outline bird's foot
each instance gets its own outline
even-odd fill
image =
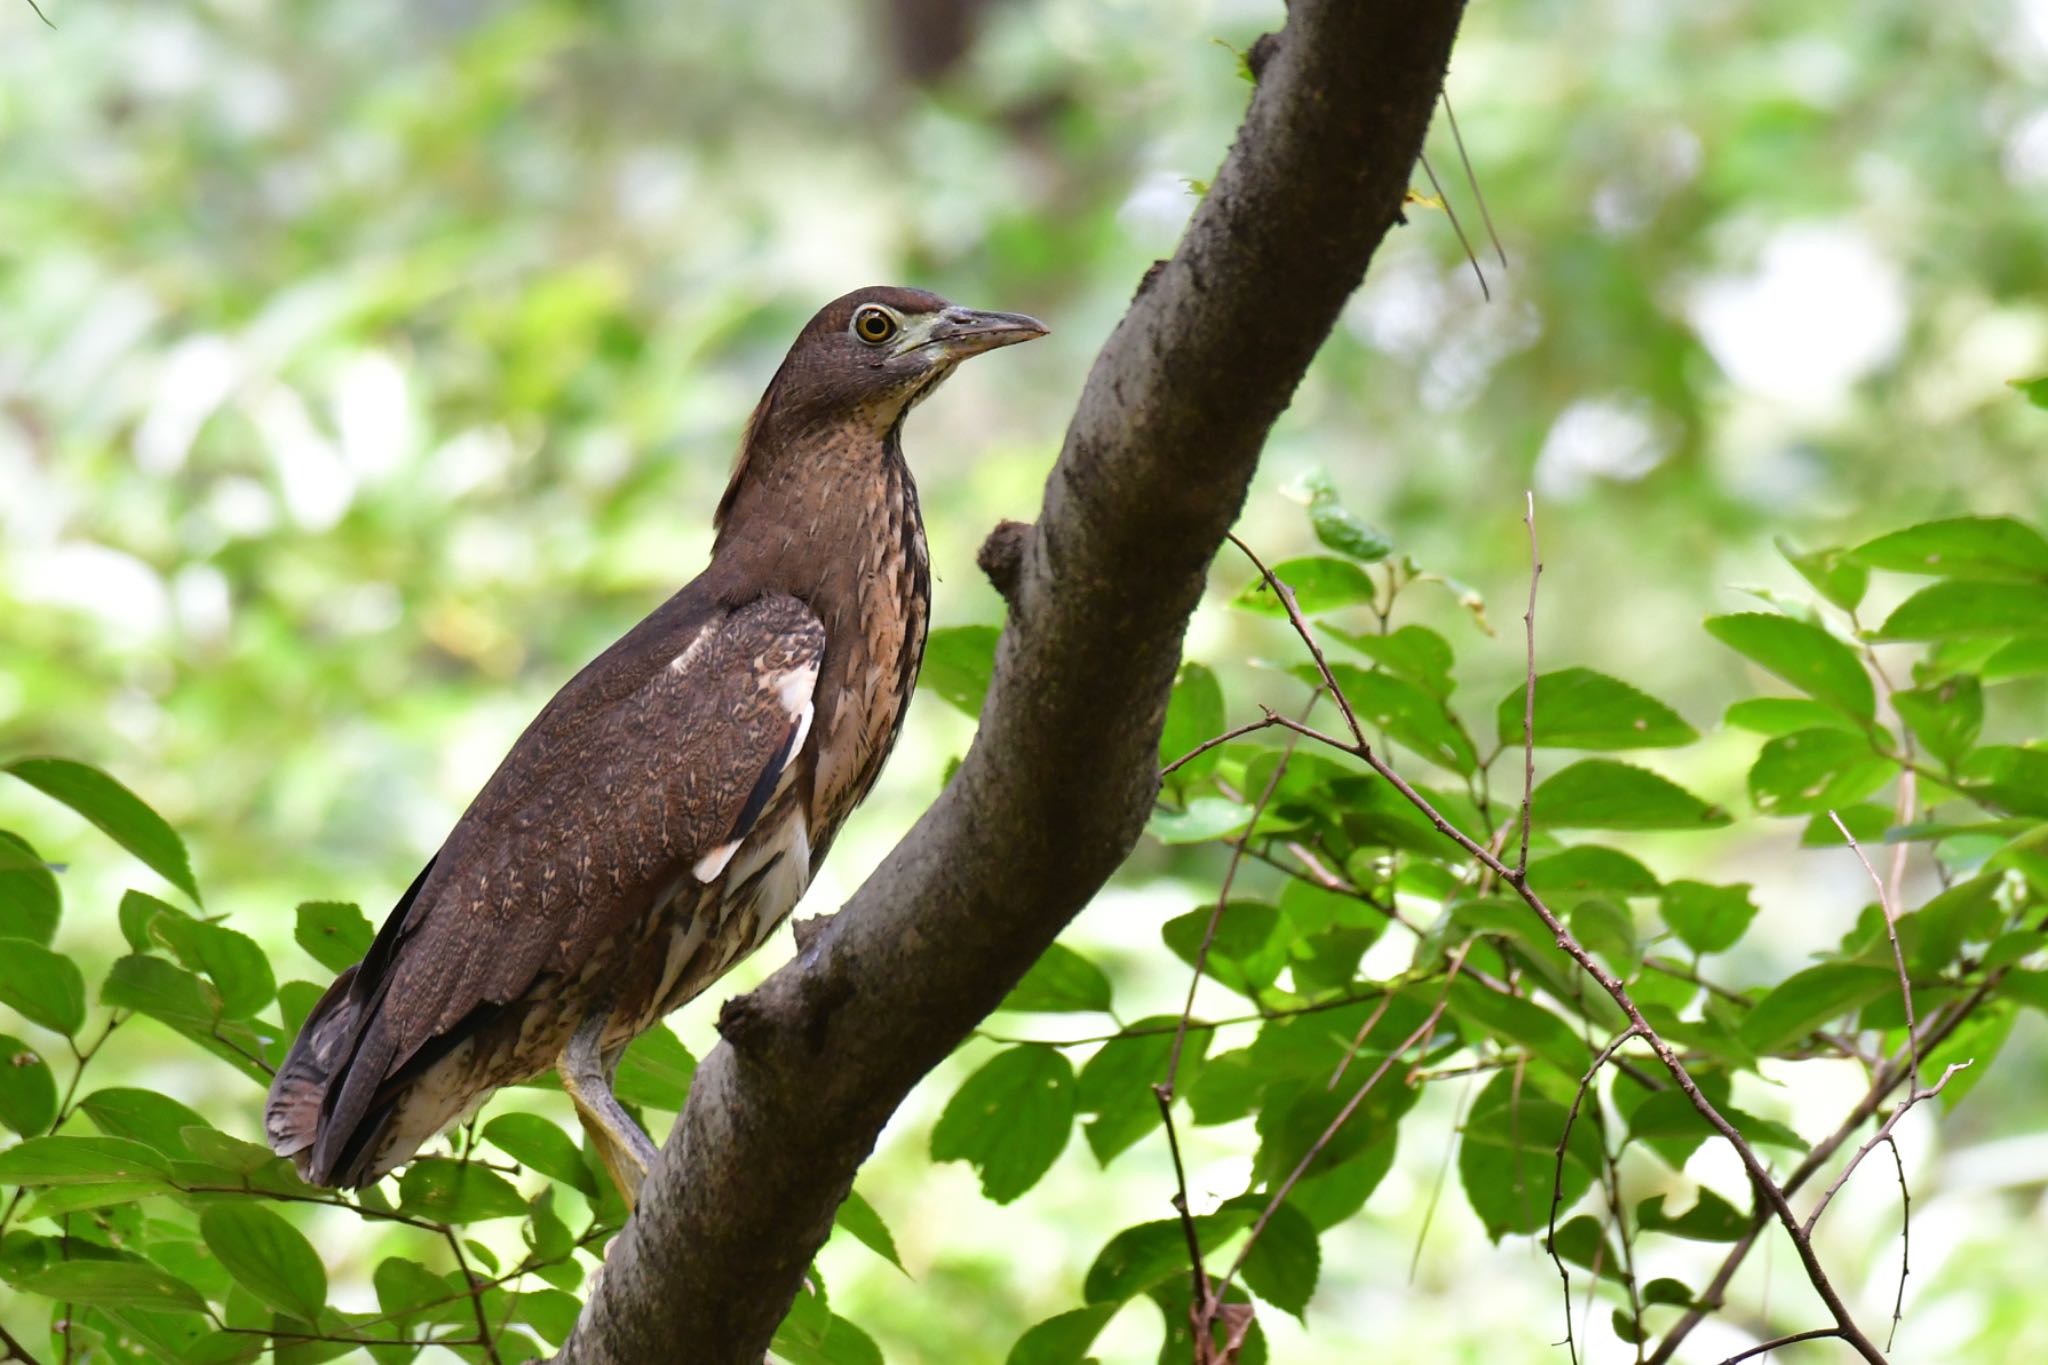
[[[581,1025],[557,1060],[560,1078],[597,1153],[629,1210],[634,1208],[644,1180],[658,1156],[658,1149],[618,1100],[611,1087],[613,1064],[607,1064],[601,1045],[609,1015],[599,1011]]]

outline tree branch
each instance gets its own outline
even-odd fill
[[[743,1047],[733,1031],[698,1067],[688,1102],[560,1357],[576,1363],[671,1359],[681,1343],[703,1365],[759,1361],[879,1130],[912,1087],[992,1008],[1135,845],[1157,788],[1157,741],[1186,623],[1203,592],[1208,564],[1239,511],[1266,437],[1400,209],[1447,64],[1463,0],[1368,6],[1349,0],[1293,0],[1285,32],[1263,44],[1257,84],[1237,139],[1172,259],[1151,275],[1093,365],[1032,534],[1021,538],[1010,612],[976,742],[945,792],[843,910],[753,995],[729,1003],[723,1022],[747,1022]]]

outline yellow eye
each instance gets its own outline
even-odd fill
[[[895,318],[885,309],[875,306],[868,306],[860,309],[854,317],[853,329],[857,337],[864,342],[873,345],[885,343],[898,333],[899,325]]]

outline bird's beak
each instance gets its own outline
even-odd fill
[[[1031,340],[1046,335],[1050,329],[1036,319],[1023,314],[948,308],[932,325],[925,344],[937,349],[950,360],[958,360],[990,350]]]

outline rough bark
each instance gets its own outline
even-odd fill
[[[559,1359],[588,1365],[669,1360],[757,1365],[883,1124],[913,1086],[984,1017],[1116,868],[1135,843],[1157,790],[1157,739],[1183,636],[1213,556],[1238,513],[1266,437],[1400,208],[1445,71],[1463,0],[1293,0],[1286,29],[1255,48],[1257,85],[1236,141],[1172,259],[1151,272],[1091,369],[1033,530],[1013,527],[993,554],[1011,610],[977,739],[952,783],[841,912],[812,930],[797,958],[720,1014],[725,1041],[700,1064],[687,1104]]]

